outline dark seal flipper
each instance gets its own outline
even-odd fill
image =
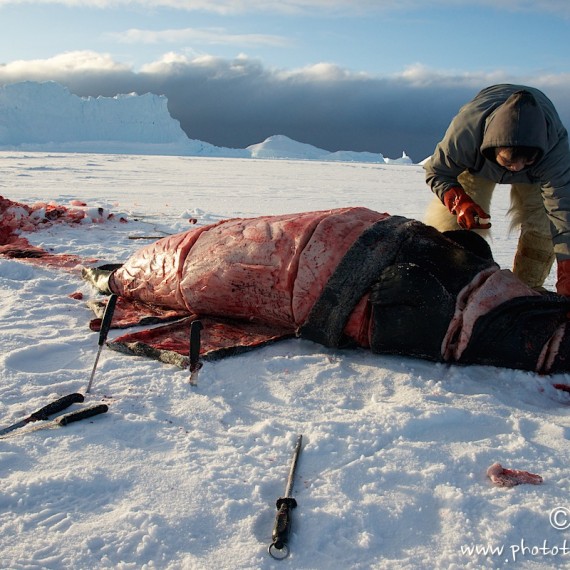
[[[109,295],[113,294],[110,285],[110,278],[114,271],[122,266],[121,264],[108,264],[93,268],[82,268],[82,278],[89,283],[102,294]]]
[[[561,296],[532,296],[530,297],[517,297],[502,304],[479,318],[474,326],[470,341],[458,362],[464,364],[480,364],[536,371],[544,348],[561,325],[568,321],[567,315],[570,310],[570,300]],[[570,341],[566,339],[562,343],[554,366],[557,372],[570,372],[568,354]]]

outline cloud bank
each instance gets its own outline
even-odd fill
[[[189,57],[173,52],[135,72],[130,66],[116,61],[109,55],[86,51],[61,54],[49,59],[16,61],[0,66],[0,84],[24,81],[57,81],[79,96],[113,96],[119,93],[153,93],[167,96],[170,114],[178,120],[188,136],[222,147],[243,148],[278,134],[334,152],[341,150],[380,152],[388,156],[400,156],[403,150],[417,163],[431,153],[458,109],[482,88],[490,84],[505,82],[527,84],[540,88],[552,99],[566,125],[570,125],[570,74],[526,77],[512,77],[500,71],[489,73],[453,73],[413,66],[398,74],[382,77],[355,72],[324,63],[296,70],[270,69],[257,60],[242,55],[230,60],[212,56]]]

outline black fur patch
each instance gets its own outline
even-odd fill
[[[416,264],[399,264],[386,269],[372,289],[370,299],[372,306],[372,328],[370,338],[371,350],[378,353],[389,353],[414,356],[438,361],[442,360],[441,345],[451,319],[454,313],[455,299],[434,276]]]

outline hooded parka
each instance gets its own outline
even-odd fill
[[[567,132],[552,102],[539,89],[518,85],[502,84],[488,87],[480,92],[472,101],[463,106],[451,123],[443,139],[437,146],[433,155],[425,164],[426,182],[441,201],[446,191],[459,185],[458,176],[465,171],[500,184],[511,184],[515,183],[540,184],[545,209],[549,219],[554,250],[558,260],[570,259],[570,152]],[[538,148],[538,156],[534,163],[518,172],[512,172],[496,163],[494,152],[495,147],[510,147],[524,146]]]

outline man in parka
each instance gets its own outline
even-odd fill
[[[493,189],[497,183],[511,185],[511,206],[512,226],[520,226],[520,235],[512,271],[530,287],[540,288],[549,274],[555,257],[557,261],[557,292],[570,297],[570,153],[567,133],[551,101],[539,89],[518,85],[503,84],[486,87],[470,102],[463,106],[451,123],[443,139],[437,146],[433,155],[425,164],[426,181],[436,196],[427,209],[425,222],[441,231],[456,229],[482,230],[483,235],[491,226],[488,213]]]

